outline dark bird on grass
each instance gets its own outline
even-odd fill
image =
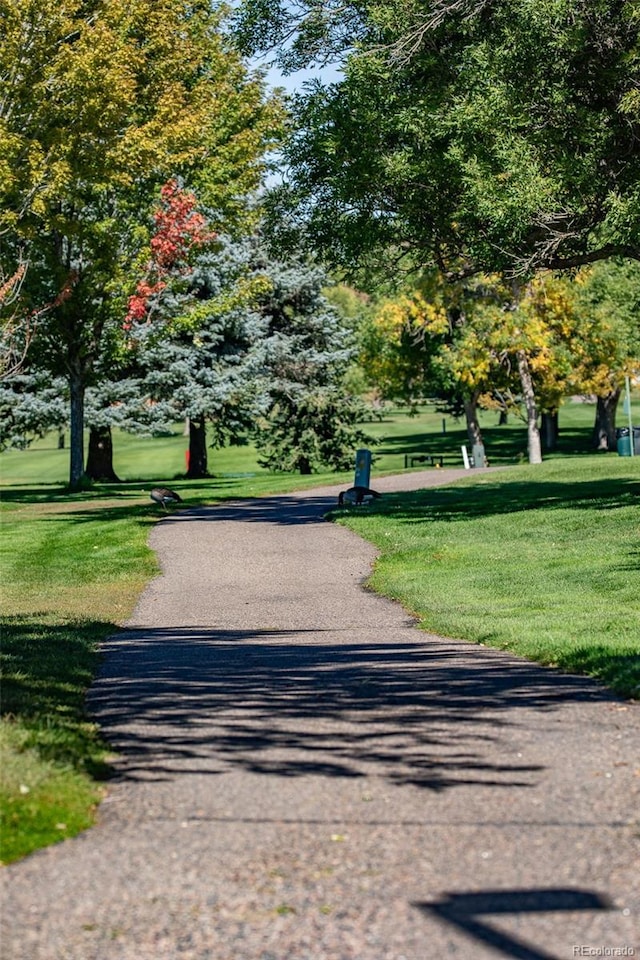
[[[150,498],[155,502],[162,505],[165,511],[167,511],[167,503],[182,502],[182,498],[174,491],[165,487],[155,487],[150,490]]]
[[[358,505],[365,503],[369,503],[372,499],[381,497],[380,493],[367,487],[357,485],[341,492],[338,497],[338,505],[341,506],[353,504]]]

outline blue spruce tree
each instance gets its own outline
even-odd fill
[[[267,326],[266,336],[261,345],[263,366],[262,389],[264,412],[255,435],[261,464],[271,469],[309,474],[322,468],[338,470],[348,469],[353,463],[355,450],[364,444],[372,442],[359,425],[368,413],[364,403],[348,391],[344,380],[357,350],[351,326],[325,296],[328,278],[321,268],[303,263],[260,262],[256,264],[266,271],[271,282],[271,289],[261,300],[260,309]]]
[[[147,430],[150,420],[157,426],[189,418],[189,460],[187,477],[194,478],[208,476],[207,446],[217,447],[240,441],[254,421],[259,404],[258,383],[260,356],[255,347],[266,331],[265,320],[253,307],[256,294],[267,287],[267,281],[260,271],[251,270],[248,243],[222,240],[217,248],[199,256],[185,289],[162,293],[153,322],[134,325],[130,331],[141,372],[139,420],[131,419],[128,429]]]

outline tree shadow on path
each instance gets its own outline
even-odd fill
[[[140,628],[115,635],[105,647],[106,659],[101,677],[90,693],[90,710],[119,753],[118,776],[130,779],[170,779],[186,773],[219,774],[233,769],[290,777],[312,774],[340,777],[381,776],[389,782],[440,791],[467,783],[493,787],[534,786],[542,766],[524,763],[510,741],[524,722],[519,708],[553,711],[568,702],[615,699],[588,679],[562,675],[478,648],[467,658],[455,642],[422,640],[403,643],[323,642],[323,631],[238,631],[191,627],[187,628]]]

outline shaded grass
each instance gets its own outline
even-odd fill
[[[382,552],[369,583],[374,590],[398,600],[419,617],[422,629],[508,650],[545,664],[594,676],[625,697],[640,697],[640,472],[634,460],[609,456],[550,462],[534,468],[525,467],[473,478],[448,487],[386,497],[366,512],[354,509],[335,518],[375,544]]]
[[[381,441],[375,449],[376,469],[398,471],[404,468],[404,455],[418,455],[426,452],[443,457],[445,466],[463,466],[461,446],[469,443],[464,421],[439,414],[431,404],[420,409],[419,415],[413,417],[402,411],[391,411],[378,423],[366,426]],[[525,425],[513,415],[506,425],[499,425],[497,412],[479,411],[479,417],[487,456],[492,466],[524,463],[527,459],[527,434]],[[557,447],[553,453],[545,453],[546,460],[592,453],[591,443],[595,412],[595,404],[565,401],[559,415],[561,426]]]
[[[4,821],[2,859],[7,862],[78,832],[91,824],[95,806],[102,795],[97,782],[106,774],[107,753],[95,726],[85,720],[84,695],[95,671],[97,643],[112,630],[114,625],[85,619],[73,619],[63,623],[47,614],[6,617],[3,627],[2,659],[4,676],[2,709],[5,720],[0,728],[0,751],[3,771],[0,798]]]

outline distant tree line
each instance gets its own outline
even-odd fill
[[[381,398],[414,406],[426,397],[437,400],[440,410],[465,418],[470,444],[483,443],[477,409],[493,409],[522,418],[528,424],[529,450],[554,449],[558,438],[560,401],[573,394],[596,399],[596,410],[593,433],[593,448],[601,450],[616,450],[616,412],[625,376],[633,377],[640,369],[640,264],[633,260],[601,262],[584,268],[570,276],[541,271],[520,287],[516,302],[512,285],[481,275],[454,283],[446,282],[436,270],[425,272],[400,294],[389,295],[372,304],[363,321],[360,338],[360,360],[371,389]],[[536,448],[535,428],[540,422],[540,446]]]

